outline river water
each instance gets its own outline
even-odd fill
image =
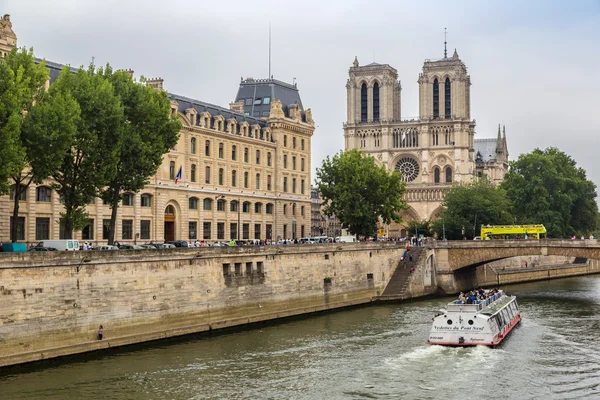
[[[8,375],[0,375],[0,399],[357,399],[600,399],[600,275],[508,286],[503,289],[517,296],[524,319],[498,348],[445,348],[425,344],[433,312],[449,301],[450,297],[366,307],[324,314],[247,330],[153,346],[149,348],[90,358],[84,361],[66,363]]]

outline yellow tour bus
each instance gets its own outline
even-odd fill
[[[538,239],[546,237],[546,228],[541,224],[536,225],[506,225],[486,226],[482,225],[480,236],[481,240],[507,240],[530,239]]]

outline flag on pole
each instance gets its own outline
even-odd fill
[[[180,181],[182,178],[182,167],[181,165],[175,177],[175,183],[177,183],[179,179]]]

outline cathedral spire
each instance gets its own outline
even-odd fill
[[[505,140],[506,138],[505,126],[503,124],[503,136]]]
[[[446,29],[448,28],[444,28],[444,59],[447,58],[447,33]]]
[[[501,139],[501,127],[499,123],[498,128],[498,136],[497,138],[499,142]]]

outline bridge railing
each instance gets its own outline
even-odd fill
[[[600,242],[595,239],[578,239],[574,240],[568,239],[524,239],[520,240],[487,240],[483,241],[475,240],[457,240],[453,241],[449,240],[444,241],[440,240],[430,241],[427,246],[431,248],[483,248],[506,247],[567,247],[572,248],[583,247],[588,248],[600,247]]]

